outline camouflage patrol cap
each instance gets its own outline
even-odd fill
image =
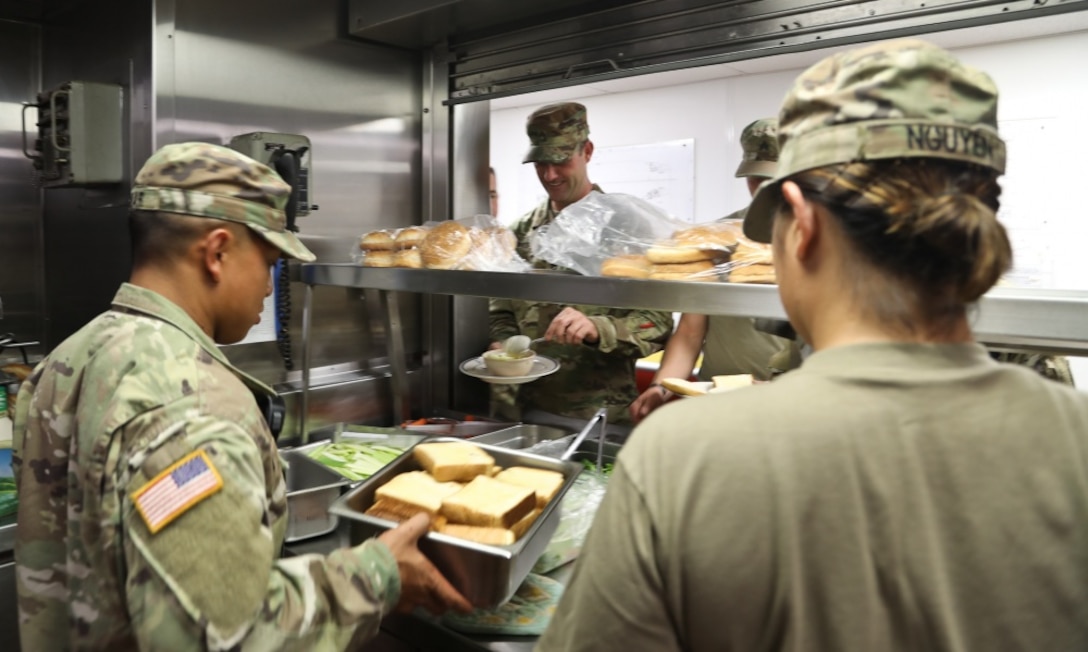
[[[567,102],[545,106],[538,109],[529,116],[526,126],[526,130],[532,144],[522,162],[562,163],[568,160],[578,146],[588,140],[589,131],[585,105],[573,102]]]
[[[779,153],[777,130],[778,121],[776,117],[756,120],[745,127],[741,134],[740,140],[743,152],[742,160],[736,172],[735,177],[763,177],[770,178],[774,176],[776,170]]]
[[[779,115],[779,135],[780,155],[775,176],[759,188],[748,210],[744,226],[745,234],[756,241],[770,242],[773,218],[781,199],[780,182],[798,172],[835,164],[858,161],[913,157],[941,158],[976,164],[1003,174],[1005,166],[1005,146],[997,131],[997,87],[988,75],[957,60],[949,52],[921,40],[908,39],[886,42],[832,56],[809,68],[798,78],[784,100]]]
[[[224,220],[244,224],[288,256],[306,262],[315,260],[314,254],[307,249],[294,233],[287,230],[284,210],[291,188],[271,168],[227,147],[198,142],[166,145],[150,157],[137,175],[131,194],[131,208],[135,210],[157,211]]]

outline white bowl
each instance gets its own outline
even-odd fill
[[[531,372],[536,355],[530,351],[524,357],[512,358],[502,350],[492,350],[484,353],[482,357],[487,368],[493,375],[506,377],[525,376]]]

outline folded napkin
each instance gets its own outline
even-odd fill
[[[539,636],[544,632],[555,610],[564,588],[562,584],[552,579],[536,574],[529,574],[510,601],[492,610],[476,610],[468,614],[448,614],[441,619],[445,625],[456,631],[471,634]]]

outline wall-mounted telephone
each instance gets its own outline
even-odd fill
[[[296,218],[319,208],[311,203],[312,176],[310,164],[312,153],[309,139],[301,135],[260,132],[254,132],[233,137],[230,142],[231,148],[270,166],[291,186],[292,191],[285,209],[287,229],[297,233]],[[274,271],[275,286],[274,290],[276,330],[276,340],[286,368],[290,372],[294,367],[289,329],[291,312],[290,281],[289,267],[284,260],[279,260]]]
[[[293,188],[292,195],[288,205],[288,226],[294,230],[294,218],[306,215],[319,208],[311,204],[312,198],[311,144],[309,138],[301,135],[264,132],[254,132],[232,137],[229,146],[233,149],[270,166]]]
[[[39,93],[36,102],[23,104],[22,115],[23,154],[32,160],[43,187],[72,187],[119,183],[123,180],[123,89],[119,85],[77,81],[70,81],[53,90]],[[29,108],[37,108],[36,133],[33,150],[29,147],[26,114]]]

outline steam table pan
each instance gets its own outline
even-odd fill
[[[494,608],[506,602],[512,597],[550,541],[559,523],[559,503],[581,470],[581,465],[494,446],[476,444],[492,456],[499,467],[523,466],[558,471],[564,476],[564,483],[526,533],[511,546],[486,545],[433,532],[426,534],[419,542],[420,549],[455,587],[474,605],[483,608]],[[375,491],[397,474],[422,469],[409,450],[371,477],[339,498],[330,508],[329,512],[349,522],[351,543],[355,545],[396,526],[394,522],[364,514],[375,501]],[[464,442],[457,438],[430,438],[427,442]]]

